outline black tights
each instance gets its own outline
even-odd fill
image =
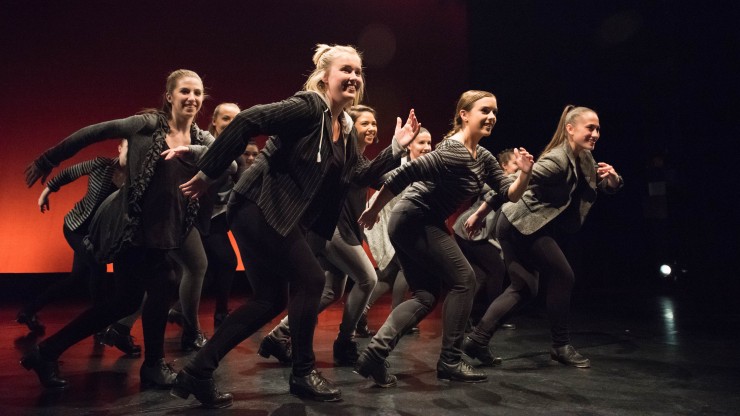
[[[284,237],[279,234],[267,223],[258,205],[233,192],[228,209],[228,221],[235,238],[253,290],[251,298],[227,317],[213,336],[186,367],[188,372],[199,378],[211,378],[221,359],[236,346],[282,312],[287,304],[292,341],[293,373],[297,376],[304,376],[314,369],[313,339],[320,301],[325,280],[324,272],[314,254],[316,247],[310,245],[304,232],[296,227]]]
[[[208,261],[208,269],[211,273],[216,290],[216,313],[228,313],[228,302],[237,265],[237,258],[228,235],[229,230],[226,219],[226,213],[216,216],[211,220],[210,233],[201,237]]]
[[[530,235],[523,235],[509,222],[505,215],[500,215],[496,227],[497,234],[504,254],[504,259],[511,282],[505,291],[491,304],[471,336],[475,341],[487,345],[498,324],[503,317],[523,302],[536,296],[539,288],[539,272],[549,280],[546,299],[547,312],[551,327],[552,344],[555,348],[571,343],[568,329],[569,319],[570,299],[575,278],[572,268],[563,253],[551,226],[547,226]]]
[[[164,356],[164,334],[168,310],[175,287],[171,264],[167,259],[167,251],[137,247],[132,247],[118,257],[114,265],[114,293],[109,302],[101,302],[84,311],[64,327],[39,345],[40,352],[46,359],[55,360],[67,349],[81,340],[103,329],[114,322],[135,312],[141,304],[143,295],[147,292],[147,298],[143,308],[142,319],[145,347],[145,363],[151,365]]]

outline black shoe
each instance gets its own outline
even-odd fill
[[[196,332],[184,331],[181,338],[181,350],[184,352],[198,351],[207,343],[207,338],[204,332],[199,330],[194,331]]]
[[[290,341],[289,339],[279,339],[270,334],[263,338],[258,351],[259,355],[265,358],[269,358],[271,356],[275,357],[281,364],[287,365],[292,364],[292,351]]]
[[[184,316],[181,312],[174,309],[169,309],[168,314],[167,320],[169,323],[173,323],[182,327],[184,327],[184,323],[185,321]]]
[[[552,359],[566,365],[581,368],[590,368],[590,360],[584,357],[576,351],[572,345],[568,344],[567,345],[555,348],[556,347],[551,348],[550,355]]]
[[[26,369],[35,371],[42,385],[47,388],[62,389],[68,387],[68,381],[59,377],[59,364],[57,360],[48,360],[43,358],[40,353],[38,347],[35,347],[21,359],[20,364]]]
[[[489,346],[480,344],[469,337],[465,337],[462,347],[463,352],[470,357],[480,361],[481,365],[488,366],[500,365],[502,362],[502,358],[494,356]]]
[[[222,393],[217,390],[213,379],[197,379],[189,374],[184,369],[178,373],[173,386],[170,392],[171,396],[187,399],[192,393],[198,401],[200,401],[203,407],[216,409],[230,407],[233,403],[233,396],[229,393]]]
[[[162,358],[160,358],[153,367],[146,364],[147,363],[142,364],[140,371],[140,381],[142,389],[150,388],[163,389],[171,388],[173,385],[177,375],[169,364]]]
[[[337,366],[354,366],[357,362],[359,355],[357,348],[357,342],[350,340],[345,340],[347,341],[336,339],[333,345],[333,352],[334,364]]]
[[[225,319],[229,316],[229,312],[225,312],[218,312],[214,314],[214,329],[216,329],[221,326],[221,325]]]
[[[397,376],[388,373],[389,364],[386,360],[381,361],[373,359],[364,351],[359,357],[355,366],[354,372],[365,378],[371,377],[376,385],[384,388],[396,386],[397,382]]]
[[[29,329],[32,332],[39,335],[43,335],[45,332],[45,326],[39,321],[38,316],[34,313],[29,313],[24,310],[20,310],[16,317],[16,322],[21,324],[25,324]]]
[[[500,328],[505,329],[511,330],[515,330],[516,329],[516,325],[511,323],[504,323],[502,324],[501,324]]]
[[[103,332],[99,339],[99,341],[106,345],[115,347],[130,357],[140,357],[142,349],[140,345],[134,344],[133,338],[130,334],[130,329],[122,325],[118,324],[118,325],[115,324],[110,326]],[[96,340],[98,340],[97,335],[96,333]]]
[[[307,398],[319,401],[337,401],[341,400],[341,391],[325,378],[314,368],[309,374],[300,377],[291,374],[289,381],[289,385],[290,393],[298,397]]]
[[[372,330],[368,328],[367,314],[362,314],[361,317],[356,326],[355,337],[360,338],[370,338],[377,332]]]
[[[452,381],[458,381],[472,383],[484,382],[488,379],[486,374],[473,368],[470,364],[461,359],[457,364],[449,364],[442,361],[441,360],[437,362],[437,377],[439,380]]]

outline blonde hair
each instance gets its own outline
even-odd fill
[[[452,129],[445,135],[443,139],[447,139],[462,129],[462,119],[460,115],[460,110],[470,111],[473,107],[474,103],[483,98],[490,97],[496,98],[491,92],[478,90],[470,90],[463,93],[460,97],[458,101],[452,123]]]
[[[538,159],[550,151],[568,141],[568,134],[566,128],[567,124],[574,125],[575,120],[585,113],[591,112],[595,114],[595,111],[586,107],[579,107],[572,105],[566,105],[562,113],[556,130],[551,140],[538,157]]]
[[[211,122],[208,130],[211,135],[216,136],[216,128],[214,124],[220,112],[222,106],[227,105],[232,105],[236,107],[237,109],[241,110],[238,104],[230,102],[225,102],[216,106],[213,112]]]
[[[326,86],[323,80],[324,76],[326,75],[335,59],[340,55],[345,54],[355,55],[362,60],[361,54],[353,46],[347,45],[339,45],[317,44],[312,60],[315,64],[315,68],[306,81],[303,88],[306,91],[313,91],[326,96]],[[363,98],[365,89],[364,74],[362,76],[363,81],[360,89],[358,90],[352,105],[357,105],[361,103]]]

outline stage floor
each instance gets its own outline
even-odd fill
[[[315,343],[318,369],[342,389],[342,402],[324,403],[302,400],[287,393],[290,369],[256,355],[263,331],[254,335],[226,356],[215,376],[221,391],[234,393],[234,406],[218,411],[204,409],[192,398],[186,401],[170,396],[168,391],[139,391],[138,371],[142,360],[123,357],[115,348],[96,346],[90,338],[69,349],[62,357],[61,373],[72,384],[63,391],[44,390],[34,374],[19,366],[20,346],[26,340],[27,328],[13,321],[19,304],[6,304],[0,308],[0,320],[3,324],[0,347],[0,415],[40,414],[49,415],[209,414],[270,415],[540,415],[721,415],[740,414],[740,361],[737,357],[740,315],[708,304],[698,308],[669,295],[632,297],[604,295],[574,307],[572,322],[572,343],[591,360],[592,369],[569,368],[549,360],[548,321],[537,307],[512,319],[518,329],[498,331],[492,342],[495,352],[505,359],[500,367],[486,369],[490,381],[478,384],[449,383],[437,381],[435,368],[440,346],[440,306],[420,325],[421,333],[405,336],[389,359],[390,371],[398,376],[398,387],[379,389],[347,368],[335,368],[332,363],[332,345],[341,315],[341,306],[335,305],[320,316]],[[85,305],[80,302],[51,305],[39,314],[48,332],[57,330]],[[180,370],[189,357],[179,351],[180,328],[169,323],[166,335],[167,360]],[[370,326],[377,329],[390,309],[387,300],[383,298],[370,314]],[[206,333],[212,333],[213,301],[206,298],[201,307],[201,323]],[[142,342],[141,323],[137,322],[132,332],[138,343]],[[361,348],[368,343],[367,339],[359,339]]]

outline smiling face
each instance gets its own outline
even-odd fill
[[[245,163],[247,167],[250,167],[254,162],[259,153],[259,147],[254,143],[249,143],[246,147],[244,152],[242,156]]]
[[[463,129],[467,129],[469,133],[475,136],[482,137],[489,136],[497,120],[498,107],[497,106],[497,101],[495,97],[484,97],[474,102],[473,107],[469,110],[460,110],[460,116],[463,122]]]
[[[578,154],[582,150],[586,150],[593,151],[600,136],[600,126],[598,117],[595,112],[587,111],[575,117],[572,123],[568,123],[565,127],[568,134],[568,140],[574,153]]]
[[[432,147],[431,145],[432,141],[431,134],[424,132],[420,132],[417,136],[408,146],[409,155],[409,159],[412,160],[416,159],[432,151]]]
[[[204,96],[204,90],[203,85],[200,79],[192,76],[186,76],[178,79],[175,87],[172,91],[168,93],[166,97],[172,108],[172,118],[194,118],[197,113],[201,108]]]
[[[240,112],[240,108],[234,104],[223,104],[218,107],[217,111],[213,117],[212,124],[214,127],[215,136],[218,137],[226,126],[231,123],[235,116]]]
[[[322,80],[325,86],[327,97],[335,104],[345,107],[353,103],[358,93],[362,90],[363,84],[361,59],[357,55],[348,53],[341,53],[334,59],[329,68],[323,75]]]
[[[358,144],[363,148],[374,143],[377,139],[377,122],[373,113],[368,111],[360,113],[356,119],[354,125],[358,134]]]

